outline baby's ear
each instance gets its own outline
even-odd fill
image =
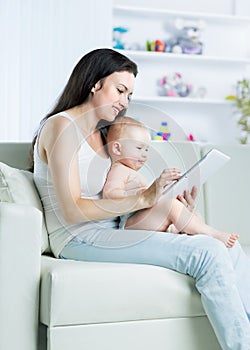
[[[121,155],[121,145],[118,141],[114,141],[112,144],[111,149],[112,149],[112,153],[116,155]]]

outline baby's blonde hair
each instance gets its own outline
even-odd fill
[[[110,125],[107,136],[107,142],[109,143],[118,140],[124,136],[126,136],[126,132],[127,133],[129,128],[135,128],[133,127],[140,128],[147,130],[147,129],[142,123],[128,116],[121,116],[123,117],[119,117]]]

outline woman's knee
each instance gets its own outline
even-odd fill
[[[214,257],[219,256],[226,254],[227,254],[227,249],[224,243],[221,241],[215,238],[208,236],[204,235],[202,238],[203,240],[202,249],[207,252],[207,254],[214,256]]]
[[[196,246],[192,254],[191,254],[189,267],[190,269],[189,273],[194,277],[202,276],[206,272],[213,272],[213,270],[218,268],[226,271],[227,268],[231,269],[230,268],[228,251],[224,244],[220,241],[208,236],[199,235],[200,237],[197,236],[193,237],[199,245],[196,244]]]
[[[200,237],[202,241],[202,243],[200,247],[204,255],[208,258],[216,261],[228,259],[229,255],[228,254],[228,249],[223,242],[215,238],[208,236],[204,235],[200,235],[203,237]]]

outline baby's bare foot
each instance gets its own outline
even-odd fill
[[[216,238],[222,241],[228,248],[232,248],[237,240],[238,240],[239,236],[238,234],[234,234],[223,232],[219,232],[218,234],[214,235],[214,238]]]
[[[238,240],[239,236],[238,234],[228,234],[229,236],[227,241],[226,246],[229,248],[233,247],[236,241]]]

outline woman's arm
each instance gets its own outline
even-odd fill
[[[48,164],[51,174],[52,180],[57,198],[64,218],[69,223],[78,223],[87,221],[104,219],[114,217],[134,211],[153,206],[160,196],[166,183],[165,177],[161,176],[145,191],[139,195],[130,196],[122,199],[102,199],[94,200],[81,198],[81,192],[78,160],[77,153],[80,145],[75,127],[73,123],[64,118],[57,118],[47,122],[43,129],[39,139],[40,149],[42,149],[45,155],[44,157]]]

